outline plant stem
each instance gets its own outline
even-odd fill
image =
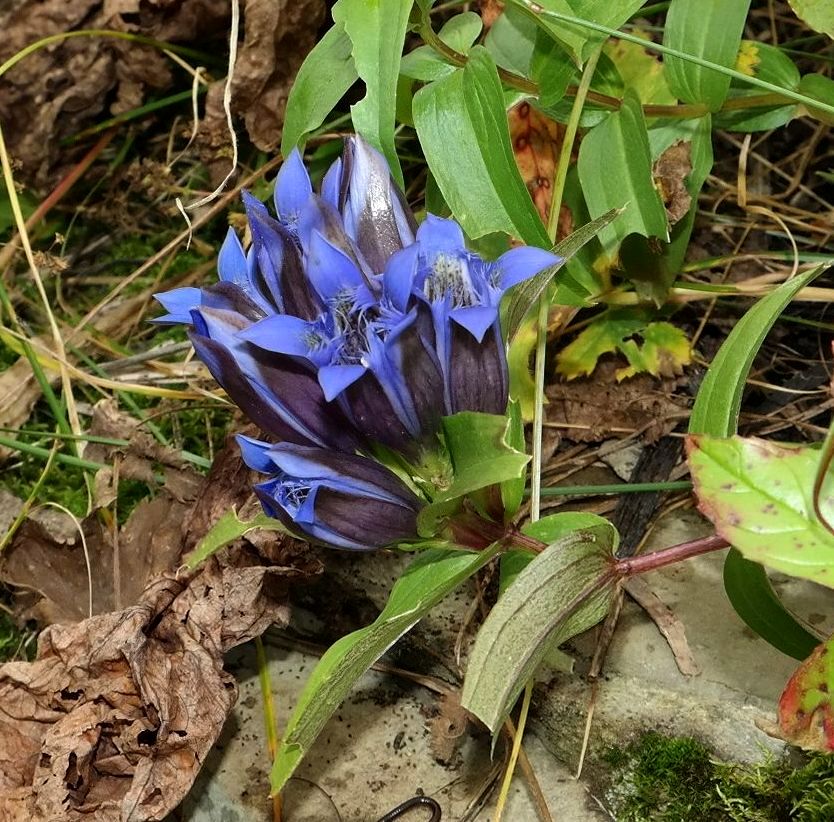
[[[724,539],[716,534],[676,545],[651,553],[617,560],[615,566],[617,574],[622,578],[626,578],[662,568],[693,557],[730,547]]]

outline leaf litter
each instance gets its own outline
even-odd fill
[[[289,623],[289,589],[320,574],[322,565],[307,546],[280,535],[248,536],[213,556],[191,573],[177,573],[180,556],[225,510],[249,505],[251,479],[231,446],[222,450],[206,478],[181,462],[181,456],[134,428],[137,422],[106,402],[95,408],[94,427],[108,436],[132,434],[126,447],[100,446],[96,458],[120,464],[120,476],[152,477],[158,486],[155,497],[140,502],[119,530],[99,507],[81,523],[89,560],[93,615],[88,617],[88,574],[80,535],[44,516],[29,518],[13,538],[0,573],[4,581],[26,591],[17,602],[19,615],[51,623],[40,636],[35,661],[0,665],[0,820],[161,820],[183,800],[237,699],[237,684],[223,668],[223,653],[260,635],[269,625]],[[109,467],[98,474],[96,487],[106,489],[99,502],[111,500]]]

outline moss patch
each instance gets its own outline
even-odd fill
[[[628,746],[610,750],[605,758],[615,774],[606,796],[607,803],[620,822],[728,822],[823,822],[834,818],[834,756],[820,754],[811,756],[798,766],[786,759],[774,760],[754,767],[719,762],[704,745],[691,738],[672,738],[650,733]]]

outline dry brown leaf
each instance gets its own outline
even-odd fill
[[[459,690],[440,694],[438,698],[439,709],[437,714],[431,719],[429,724],[431,736],[430,741],[432,753],[437,760],[444,764],[450,764],[457,749],[459,740],[466,730],[469,720],[469,713],[460,705],[460,695]]]
[[[691,142],[677,141],[667,148],[656,160],[653,167],[653,177],[665,206],[668,220],[670,225],[674,225],[684,217],[689,211],[692,199],[685,185],[686,179],[692,170],[691,155]]]
[[[232,110],[243,118],[249,138],[260,150],[273,151],[279,144],[288,94],[296,73],[304,58],[315,43],[318,30],[325,18],[326,6],[324,0],[245,0],[243,7],[244,39],[238,53],[232,84]],[[205,116],[198,139],[201,156],[213,179],[219,181],[228,173],[231,161],[230,138],[222,105],[223,82],[216,82],[207,95]]]
[[[543,222],[547,223],[552,196],[552,183],[565,132],[565,126],[550,119],[531,106],[528,102],[522,102],[509,111],[508,118],[511,141],[517,166]],[[572,230],[572,216],[570,210],[563,205],[560,212],[558,238],[566,237]]]
[[[0,665],[0,818],[9,822],[72,822],[95,818],[101,822],[161,820],[183,800],[238,695],[235,680],[222,669],[223,652],[262,633],[272,623],[287,624],[287,589],[307,574],[292,567],[262,567],[254,551],[239,550],[211,559],[188,580],[166,575],[150,585],[137,604],[121,611],[99,615],[74,625],[51,626],[40,635],[37,660]]]
[[[504,2],[501,0],[480,0],[480,11],[483,23],[484,29],[487,30],[493,25],[504,9]]]
[[[41,187],[51,181],[61,151],[60,140],[76,133],[103,116],[127,111],[142,104],[149,90],[162,91],[172,83],[171,62],[158,49],[103,37],[72,38],[29,55],[2,78],[0,113],[7,142],[25,177]],[[47,36],[79,29],[114,29],[136,33],[172,43],[192,42],[201,44],[224,35],[230,10],[227,0],[49,0],[27,0],[6,13],[2,21],[4,35],[0,50],[3,61],[27,45]]]
[[[579,442],[599,442],[610,437],[643,430],[646,441],[652,442],[672,430],[683,414],[687,413],[684,401],[673,394],[679,382],[674,379],[656,379],[644,373],[618,382],[615,375],[618,366],[614,360],[602,359],[595,370],[593,377],[585,377],[566,382],[556,382],[547,387],[547,421],[564,427],[564,438]]]

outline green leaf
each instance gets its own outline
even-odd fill
[[[699,389],[689,421],[689,432],[695,434],[709,434],[713,436],[729,436],[736,432],[741,402],[747,376],[754,359],[768,333],[778,317],[798,292],[830,265],[823,264],[785,282],[768,295],[757,302],[736,324],[715,356]]]
[[[828,265],[821,265],[784,283],[750,309],[735,326],[715,356],[697,394],[689,424],[689,433],[725,437],[735,433],[746,379],[755,356],[773,324],[798,291],[822,272]],[[790,613],[779,601],[762,566],[747,560],[732,548],[725,561],[724,578],[725,590],[735,610],[750,628],[782,652],[799,659],[804,658],[817,641]]]
[[[272,769],[270,781],[273,794],[280,791],[311,747],[318,735],[357,681],[383,653],[408,631],[445,596],[492,559],[498,551],[497,546],[474,554],[458,550],[431,549],[420,553],[394,585],[384,610],[372,624],[340,639],[326,651],[308,679],[291,716]]]
[[[504,232],[521,239],[529,245],[549,247],[549,238],[518,171],[512,152],[501,84],[493,60],[483,47],[477,46],[471,51],[466,67],[445,78],[427,85],[415,95],[413,106],[414,121],[427,162],[448,205],[468,236],[474,239],[495,232]]]
[[[798,91],[830,106],[834,104],[834,80],[820,74],[807,74],[801,78]],[[830,125],[834,125],[834,116],[831,112],[808,105],[806,107],[812,116]]]
[[[400,67],[400,73],[410,78],[426,82],[436,80],[454,73],[455,67],[445,61],[437,51],[428,45],[423,45],[403,56]],[[480,34],[482,27],[481,16],[471,11],[456,15],[448,20],[438,33],[438,37],[445,43],[461,54],[468,54],[469,50]]]
[[[618,352],[624,355],[630,365],[616,371],[618,381],[646,371],[654,376],[671,376],[679,372],[691,361],[691,346],[683,330],[667,322],[647,322],[645,313],[622,310],[611,310],[600,316],[579,334],[576,339],[557,354],[557,372],[570,380],[583,375],[591,375],[602,354]],[[640,342],[634,339],[635,334],[642,338]]]
[[[494,734],[499,729],[524,685],[534,673],[547,651],[599,622],[605,616],[616,590],[616,576],[612,560],[613,545],[610,525],[594,527],[572,533],[554,542],[523,569],[493,608],[479,632],[472,650],[462,691],[461,704],[483,721]]]
[[[287,103],[282,135],[281,150],[284,157],[296,146],[302,147],[307,135],[320,126],[339,101],[358,78],[351,51],[351,42],[341,25],[336,25],[329,29],[306,57],[291,88]]]
[[[564,97],[569,84],[576,74],[575,66],[563,48],[542,30],[537,27],[534,48],[530,65],[530,76],[537,83],[539,90],[537,106],[541,108],[555,107]]]
[[[623,209],[615,208],[576,230],[558,244],[552,251],[564,259],[562,263],[539,273],[514,287],[507,297],[504,319],[505,337],[511,341],[515,337],[526,315],[542,296],[561,268],[581,249],[615,219],[623,213]],[[565,304],[557,286],[557,290],[551,302],[555,304]]]
[[[515,439],[512,433],[514,426],[511,419],[502,416],[467,411],[443,418],[443,432],[454,470],[454,477],[450,487],[440,495],[439,500],[451,500],[488,486],[515,479],[522,475],[530,457],[509,443]]]
[[[354,128],[385,155],[397,183],[403,187],[403,178],[394,140],[397,82],[407,26],[413,0],[338,0],[332,11],[334,22],[342,24],[353,45],[352,54],[358,75],[365,83],[366,93],[363,99],[351,107]]]
[[[594,528],[611,529],[612,555],[618,546],[619,536],[613,525],[607,520],[597,515],[584,512],[560,512],[545,517],[535,522],[528,522],[522,529],[523,533],[546,544],[550,544],[568,536],[573,533],[582,529]],[[521,549],[513,549],[502,554],[500,562],[499,596],[503,595],[518,575],[536,556],[533,551]]]
[[[820,451],[816,448],[783,445],[756,438],[716,438],[706,435],[690,436],[688,442],[688,460],[700,511],[713,522],[717,532],[747,558],[793,576],[811,580],[834,588],[834,537],[816,516],[813,503],[814,478],[820,462]],[[820,495],[819,504],[822,515],[829,521],[834,520],[834,498],[829,491]]]
[[[797,16],[815,31],[826,34],[834,39],[834,4],[829,0],[788,0],[789,4]]]
[[[528,76],[537,40],[537,24],[520,10],[509,5],[498,17],[490,28],[484,40],[484,46],[498,66],[523,76]]]
[[[750,0],[672,0],[666,17],[663,45],[729,68],[735,66]],[[683,59],[666,55],[664,60],[668,85],[673,93],[685,103],[703,103],[713,112],[718,111],[726,98],[730,84],[730,77]]]
[[[794,91],[799,89],[800,73],[793,61],[780,49],[765,43],[742,40],[735,67],[744,73]],[[796,116],[800,108],[796,103],[783,104],[747,109],[727,110],[716,113],[714,121],[715,127],[740,132],[751,132],[778,128]],[[731,83],[728,99],[732,100],[761,95],[762,91],[734,78]]]
[[[244,521],[239,519],[236,512],[232,510],[223,515],[209,530],[190,553],[183,560],[183,564],[189,569],[193,569],[217,551],[252,531],[258,529],[277,531],[287,533],[286,528],[278,521],[262,513],[255,516],[252,520]]]
[[[619,112],[611,114],[601,123],[587,133],[581,143],[578,160],[578,173],[591,218],[599,217],[612,209],[627,206],[625,212],[620,218],[600,232],[599,237],[603,245],[610,248],[632,233],[669,240],[668,223],[663,203],[653,181],[650,148],[641,105],[636,93],[628,88]]]
[[[831,701],[834,690],[834,638],[830,638],[827,642],[820,644],[793,674],[780,698],[778,712],[779,726],[787,741],[806,750],[816,750],[831,753],[834,749],[834,706]]]
[[[576,17],[614,29],[619,28],[644,4],[644,0],[538,0],[537,5],[544,10]],[[606,39],[605,35],[573,23],[560,22],[533,14],[534,18],[570,55],[577,66],[581,67],[592,51]],[[514,4],[529,12],[520,0],[513,0]]]
[[[625,87],[634,88],[643,103],[659,105],[672,105],[678,101],[669,89],[665,76],[665,68],[663,62],[639,44],[621,39],[607,41],[602,52],[614,62]],[[636,28],[632,33],[650,40],[648,34]]]

